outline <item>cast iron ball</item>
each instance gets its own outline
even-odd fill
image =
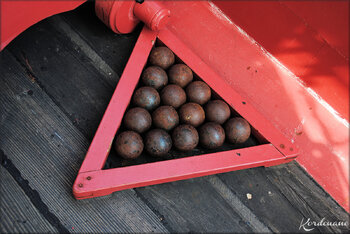
[[[181,151],[186,151],[193,150],[198,144],[199,140],[199,136],[197,131],[193,126],[189,125],[179,125],[179,126],[175,128],[172,134],[172,137],[173,143],[175,147],[176,148]]]
[[[192,71],[187,65],[183,64],[175,64],[170,68],[168,73],[169,75],[169,83],[175,84],[178,85],[183,88],[189,84],[193,79],[193,75]]]
[[[172,146],[172,141],[170,136],[165,130],[159,129],[153,129],[146,134],[145,141],[145,148],[148,153],[153,156],[158,157],[162,157],[167,155]]]
[[[210,149],[214,149],[219,147],[224,143],[225,137],[225,132],[223,128],[219,124],[212,122],[208,122],[206,123],[200,127],[199,132],[199,140],[201,145],[206,148]]]
[[[238,117],[234,118],[232,118],[227,121],[225,125],[225,130],[226,136],[229,142],[232,143],[244,143],[249,137],[251,133],[251,129],[249,124],[245,119]]]
[[[153,48],[150,54],[149,59],[150,64],[161,67],[162,68],[165,70],[171,66],[175,61],[175,57],[172,51],[166,47],[162,46],[163,47],[157,47]]]
[[[125,115],[124,116],[124,124],[127,129],[135,131],[139,133],[143,133],[144,132],[150,128],[152,123],[152,119],[150,114],[146,109],[138,107],[136,107],[127,111]]]
[[[134,105],[147,109],[149,111],[155,109],[160,103],[160,97],[158,92],[154,88],[150,87],[141,87],[135,91],[133,98],[133,101]]]
[[[207,121],[211,122],[215,122],[219,124],[223,124],[230,116],[230,109],[228,105],[223,101],[219,100],[214,100],[208,102],[205,107],[205,110]]]
[[[186,94],[184,90],[179,86],[178,85],[170,84],[172,85],[168,85],[162,89],[161,94],[161,98],[163,105],[167,105],[172,106],[176,109],[186,102]]]
[[[154,88],[158,90],[159,89],[164,87],[168,82],[168,77],[165,71],[161,68],[157,66],[150,66],[144,70],[141,77],[142,81],[145,86],[149,86]]]
[[[115,149],[120,156],[126,159],[133,159],[138,157],[142,153],[144,146],[143,141],[140,135],[137,133],[133,131],[127,131],[123,132],[119,135],[118,136],[115,142]]]
[[[186,94],[188,98],[188,101],[198,103],[198,104],[202,105],[209,101],[211,97],[211,90],[208,85],[201,81],[194,81],[187,86],[186,90]]]
[[[197,127],[203,123],[205,119],[205,113],[203,109],[199,104],[195,103],[187,103],[183,105],[180,107],[179,112],[180,119],[182,123],[189,124],[195,127]]]
[[[156,128],[159,128],[169,131],[175,127],[179,124],[179,118],[178,114],[175,109],[171,106],[161,106],[157,108],[152,114],[153,123]]]

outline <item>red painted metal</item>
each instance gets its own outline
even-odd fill
[[[296,157],[295,155],[286,157],[281,154],[278,150],[270,144],[267,144],[254,147],[198,156],[146,164],[112,169],[79,173],[73,188],[73,194],[78,199],[83,199],[107,195],[113,192],[126,189],[157,184],[173,181],[232,171],[261,166],[272,166],[291,161]]]
[[[25,1],[17,0],[13,1],[5,0],[0,0],[0,52],[8,44],[17,36],[26,29],[39,21],[52,15],[71,10],[77,7],[87,0],[62,1],[58,0],[48,1]]]
[[[213,1],[217,6],[238,25],[242,28],[302,80],[306,86],[311,88],[336,110],[344,118],[349,120],[349,74],[348,70],[349,64],[349,1]]]
[[[144,27],[136,44],[131,56],[93,140],[91,144],[73,187],[73,194],[78,199],[82,199],[105,195],[119,190],[184,179],[259,166],[270,166],[292,161],[297,155],[297,151],[289,140],[288,140],[256,110],[220,77],[170,31],[165,29],[157,33]],[[147,61],[148,55],[158,37],[166,45],[217,93],[231,106],[239,113],[250,122],[251,126],[272,143],[248,148],[197,156],[121,168],[102,170],[109,153],[115,135],[120,125],[125,111],[129,103],[142,71]]]
[[[210,67],[226,82],[226,86],[236,90],[245,101],[250,104],[288,139],[294,142],[299,151],[297,160],[316,181],[349,212],[349,123],[336,113],[326,101],[320,97],[316,91],[304,84],[302,80],[284,67],[261,46],[238,27],[211,2],[179,2],[167,1],[163,3],[172,13],[172,19],[167,28],[200,58],[204,63]],[[337,62],[331,67],[324,64],[322,70],[338,73],[345,75],[349,73],[349,66],[343,63]],[[271,26],[265,26],[271,33],[278,32],[284,28],[291,29],[281,23],[290,15],[286,15]],[[231,7],[232,14],[240,14],[240,8],[234,8],[235,1],[217,1],[227,4],[227,8]],[[259,1],[251,5],[251,11],[256,12],[254,4],[262,6],[266,1]],[[258,10],[264,12],[263,16],[267,17],[274,14],[267,11],[263,7]],[[328,92],[333,93],[337,90],[331,85]],[[246,13],[249,17],[244,16],[248,21],[255,16]],[[313,82],[322,84],[323,78]],[[321,58],[330,53],[318,54]],[[273,37],[269,37],[274,44]],[[348,100],[348,95],[343,100]]]
[[[162,2],[152,1],[145,1],[141,4],[134,1],[96,1],[95,6],[96,13],[99,18],[109,27],[116,33],[129,33],[133,31],[133,30],[140,21],[142,21],[151,29],[156,31],[161,29],[165,27],[169,20],[170,15],[170,11],[162,6]]]

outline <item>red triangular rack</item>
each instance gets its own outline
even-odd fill
[[[244,100],[238,93],[177,38],[171,31],[166,29],[156,32],[144,27],[141,33],[104,115],[92,142],[73,186],[73,194],[78,199],[83,199],[106,195],[120,190],[179,180],[225,172],[261,166],[272,166],[291,161],[297,156],[297,152],[291,143],[268,121],[251,105]],[[161,41],[170,49],[234,109],[252,125],[256,136],[264,136],[270,143],[252,147],[177,159],[170,160],[112,169],[102,169],[108,157],[113,140],[122,120],[125,111],[130,101],[143,69],[146,64],[149,54],[157,38]]]

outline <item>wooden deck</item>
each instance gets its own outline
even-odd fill
[[[0,53],[0,131],[1,179],[0,232],[126,232],[230,232],[306,232],[299,226],[302,220],[320,221],[323,217],[329,221],[349,221],[349,216],[296,162],[269,168],[258,168],[122,191],[105,197],[76,201],[72,195],[72,185],[91,141],[139,34],[141,27],[129,35],[115,35],[95,17],[93,5],[88,3],[74,11],[49,18],[28,29]],[[315,227],[314,232],[346,232],[346,227]],[[247,194],[253,195],[249,200]]]

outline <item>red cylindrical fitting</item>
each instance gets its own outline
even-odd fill
[[[145,1],[141,4],[137,2],[134,6],[134,15],[139,19],[145,23],[149,28],[155,31],[161,30],[161,29],[165,27],[169,20],[170,14],[170,10],[167,9],[163,7],[162,6],[159,2],[155,1]]]
[[[120,34],[129,33],[133,31],[133,30],[140,21],[140,20],[144,22],[150,29],[155,30],[159,30],[163,28],[169,21],[170,11],[162,7],[161,3],[154,1],[145,1],[142,3],[136,3],[135,1],[129,0],[122,1],[120,0],[116,1],[108,0],[96,0],[95,6],[95,10],[98,17],[109,27],[115,32]]]

